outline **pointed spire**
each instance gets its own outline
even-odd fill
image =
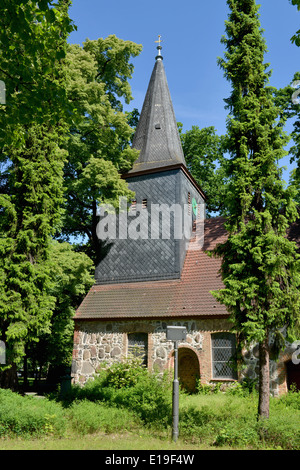
[[[139,121],[133,141],[133,147],[140,150],[140,154],[129,173],[133,173],[148,170],[160,168],[176,164],[181,164],[186,165],[182,149],[176,120],[171,99],[163,63],[163,58],[161,54],[161,36],[159,36],[157,49],[158,53],[148,87],[141,113]]]

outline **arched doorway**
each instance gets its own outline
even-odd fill
[[[295,364],[291,361],[290,361],[286,363],[287,383],[288,390],[290,390],[291,386],[296,387],[296,390],[300,391],[300,364]]]
[[[192,349],[186,348],[178,348],[178,373],[180,386],[182,387],[187,391],[192,393],[196,391],[197,380],[199,379],[200,375],[200,371],[199,362],[198,358],[196,354]]]

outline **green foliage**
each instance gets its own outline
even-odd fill
[[[292,36],[291,41],[293,43],[297,46],[300,46],[300,30],[299,30]],[[289,0],[291,4],[297,6],[297,9],[299,12],[300,8],[300,1],[298,0]]]
[[[273,89],[267,86],[270,74],[264,61],[266,45],[262,36],[258,16],[258,8],[254,0],[228,0],[230,11],[226,27],[227,37],[221,39],[226,48],[225,59],[218,59],[225,76],[232,83],[232,92],[229,98],[225,100],[230,113],[227,123],[230,159],[227,166],[230,179],[226,196],[226,227],[229,234],[228,241],[215,249],[215,254],[222,257],[222,279],[226,287],[213,295],[228,308],[235,326],[242,339],[248,340],[265,341],[271,329],[277,330],[287,325],[293,329],[299,322],[299,257],[296,252],[296,245],[285,237],[289,225],[298,217],[295,201],[295,187],[285,187],[281,179],[282,172],[277,163],[285,154],[284,148],[286,138],[282,130],[282,123],[276,120],[280,111],[274,104]]]
[[[61,216],[61,207],[63,200],[63,169],[65,154],[59,147],[60,135],[58,129],[51,131],[47,125],[40,125],[30,124],[26,130],[26,148],[20,147],[5,147],[5,153],[9,161],[6,182],[5,193],[0,199],[5,202],[0,208],[0,212],[3,216],[0,221],[0,284],[1,288],[0,303],[0,325],[1,335],[11,353],[11,360],[18,360],[25,341],[29,343],[36,340],[41,334],[49,332],[50,320],[55,304],[55,299],[50,293],[51,280],[48,267],[43,264],[49,255],[49,248],[50,238],[54,233]],[[15,350],[18,343],[22,348]]]
[[[49,247],[49,257],[44,263],[44,269],[49,272],[51,283],[49,289],[49,295],[56,300],[50,322],[50,331],[40,335],[38,341],[28,346],[26,352],[27,358],[40,367],[50,364],[53,366],[70,365],[72,360],[73,341],[74,329],[74,317],[76,309],[80,304],[82,299],[94,282],[93,273],[93,264],[89,257],[82,253],[76,252],[71,244],[52,241]]]
[[[106,433],[110,433],[131,431],[141,424],[131,411],[125,409],[113,408],[98,402],[95,403],[87,400],[73,403],[66,413],[72,430],[83,435],[101,431]]]
[[[222,213],[224,206],[224,200],[226,192],[227,179],[226,174],[226,158],[224,158],[226,137],[216,135],[215,127],[209,127],[201,129],[197,126],[193,126],[192,129],[184,133],[180,130],[180,135],[183,151],[188,168],[194,178],[207,196],[207,212],[209,216],[214,212]]]
[[[62,64],[65,54],[68,34],[74,29],[67,13],[69,2],[59,0],[54,6],[52,2],[21,2],[16,0],[9,2],[5,1],[1,4],[0,27],[0,78],[6,84],[6,104],[1,106],[0,127],[6,131],[0,135],[0,335],[6,344],[8,364],[19,361],[23,354],[25,345],[37,341],[40,335],[49,333],[51,317],[55,304],[55,298],[50,295],[51,280],[49,271],[41,264],[47,259],[50,239],[56,229],[61,217],[61,206],[63,202],[63,170],[67,154],[62,145],[67,128],[66,122],[70,113],[69,105],[66,96],[66,84]]]
[[[194,405],[190,405],[190,406],[186,408],[180,409],[179,413],[180,435],[191,438],[196,437],[202,437],[205,432],[205,428],[209,427],[209,423],[210,423],[216,419],[216,415],[214,411],[205,405],[201,406],[200,408]]]
[[[233,447],[238,446],[240,447],[257,445],[258,441],[257,431],[254,426],[250,427],[248,422],[244,423],[240,421],[236,422],[234,421],[224,425],[219,431],[217,435],[214,443],[216,447],[225,446],[229,446]]]
[[[227,384],[220,382],[213,383],[207,384],[201,384],[201,381],[197,382],[196,392],[201,395],[209,395],[223,393],[234,396],[245,397],[249,396],[249,394],[254,394],[256,391],[257,381],[245,378],[242,382],[235,382]]]
[[[292,386],[292,388],[288,394],[283,395],[280,399],[280,404],[282,404],[284,406],[293,408],[297,410],[300,410],[300,391],[295,390]]]
[[[103,386],[112,387],[116,389],[120,389],[137,386],[136,385],[142,378],[147,376],[148,372],[141,364],[140,360],[137,358],[131,358],[123,362],[119,362],[115,363],[106,371]]]
[[[114,406],[121,406],[127,408],[136,414],[144,423],[149,424],[157,422],[165,425],[170,422],[172,411],[172,388],[171,383],[167,375],[159,376],[138,365],[136,359],[130,358],[120,363],[106,369],[103,369],[93,381],[89,381],[83,388],[77,387],[73,387],[71,393],[66,397],[66,401],[79,400],[85,399],[109,403]]]
[[[279,411],[279,406],[277,413],[272,413],[269,419],[258,422],[257,431],[263,444],[277,449],[294,450],[300,450],[300,436],[299,423],[295,418],[295,410],[291,409],[282,408],[281,413]]]
[[[300,77],[300,72],[296,72],[291,83],[285,87],[280,89],[275,92],[275,101],[281,110],[282,120],[285,122],[290,121],[292,127],[292,131],[290,135],[292,139],[291,145],[289,149],[290,163],[296,163],[296,167],[292,171],[290,177],[290,185],[294,185],[297,189],[297,193],[294,198],[299,206],[300,200],[300,194],[299,190],[300,186],[300,119],[298,99],[299,99],[298,87],[292,84],[298,84]]]
[[[6,86],[6,105],[0,106],[0,127],[6,131],[0,135],[0,147],[6,144],[11,145],[22,144],[25,136],[22,126],[31,122],[55,124],[63,115],[67,116],[67,104],[61,64],[66,52],[66,40],[68,36],[75,28],[68,16],[69,1],[60,0],[56,2],[50,1],[26,2],[18,0],[3,0],[1,4],[0,27],[0,56],[1,60],[0,79],[4,81]]]
[[[240,383],[236,382],[232,384],[226,388],[225,393],[230,395],[243,397],[256,394],[257,388],[257,379],[250,379],[246,378]]]
[[[66,430],[67,423],[65,419],[62,407],[58,404],[45,399],[40,399],[33,397],[23,397],[9,390],[0,389],[0,437],[12,437],[16,436],[21,437],[39,437],[47,435],[53,435],[57,437],[63,436]]]
[[[271,398],[271,415],[269,419],[256,421],[258,394],[246,395],[233,395],[227,391],[223,393],[204,395],[195,395],[186,399],[180,407],[180,438],[197,442],[208,442],[215,447],[259,449],[299,449],[300,442],[298,409],[293,411],[293,403],[285,400],[291,395],[289,394],[280,398]]]
[[[165,395],[172,396],[170,382],[162,396],[158,390],[164,388],[156,376],[155,381],[139,380],[135,386],[119,388],[102,387],[99,378],[82,388],[74,387],[67,403],[44,398],[21,396],[8,390],[0,389],[0,437],[37,438],[48,436],[58,437],[79,435],[81,437],[86,436],[86,448],[89,448],[88,434],[101,432],[123,434],[125,431],[142,434],[144,425],[158,436],[165,436],[166,430],[171,437],[171,409],[167,408],[169,419],[166,419]],[[246,396],[234,395],[219,392],[207,395],[180,395],[179,424],[179,438],[181,442],[204,445],[206,443],[208,447],[230,448],[299,450],[300,445],[299,422],[299,392],[292,392],[280,398],[271,398],[271,415],[269,419],[257,422],[256,412],[257,395]],[[153,411],[163,397],[160,409],[161,417]],[[152,395],[149,389],[151,385],[154,387]]]
[[[66,144],[69,156],[65,169],[66,209],[62,235],[66,239],[71,236],[79,237],[81,248],[96,262],[100,254],[101,246],[96,233],[96,229],[99,218],[97,208],[102,203],[107,203],[119,208],[119,197],[133,198],[133,193],[129,189],[125,180],[121,178],[121,173],[129,170],[138,156],[138,152],[129,146],[134,129],[128,124],[136,122],[135,115],[129,116],[122,112],[122,100],[128,103],[132,99],[130,86],[128,80],[132,77],[133,65],[128,61],[139,54],[141,46],[129,41],[124,41],[112,35],[107,38],[93,41],[87,40],[82,47],[75,45],[69,45],[65,63],[67,82],[67,95],[73,106],[73,122],[70,127],[69,138]]]
[[[205,395],[210,394],[216,393],[220,392],[220,388],[221,388],[222,384],[221,382],[217,382],[212,384],[201,384],[201,382],[200,380],[197,384],[196,391],[197,389],[197,393]]]
[[[295,199],[296,191],[294,186],[285,187],[278,163],[286,153],[284,149],[287,139],[282,127],[281,110],[275,105],[274,90],[268,84],[270,73],[264,61],[266,46],[260,26],[258,10],[255,0],[227,0],[230,11],[226,23],[226,37],[221,38],[226,50],[223,58],[219,58],[219,64],[232,87],[231,94],[225,101],[230,113],[227,120],[227,146],[230,156],[227,167],[229,182],[226,193],[225,210],[228,237],[226,242],[216,247],[213,254],[222,258],[221,274],[225,288],[213,293],[216,299],[226,306],[239,337],[239,347],[254,340],[259,343],[259,398],[258,417],[269,417],[269,362],[270,354],[269,339],[271,332],[276,332],[286,327],[290,336],[299,330],[300,322],[299,308],[300,304],[300,259],[296,244],[287,238],[287,231],[298,215]]]

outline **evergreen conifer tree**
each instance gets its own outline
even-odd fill
[[[227,307],[239,338],[248,344],[253,341],[259,342],[259,394],[258,417],[269,417],[269,366],[271,337],[280,337],[283,328],[287,327],[291,334],[299,323],[299,257],[296,252],[296,246],[286,236],[289,225],[297,218],[294,187],[285,188],[278,162],[285,154],[283,150],[286,138],[277,119],[279,109],[275,106],[271,88],[268,84],[270,74],[264,61],[266,46],[260,26],[258,8],[254,0],[227,0],[230,9],[226,29],[227,36],[221,39],[226,48],[224,59],[219,59],[219,64],[224,71],[225,77],[231,82],[232,90],[230,97],[225,101],[230,112],[227,123],[228,137],[228,147],[230,158],[228,168],[230,180],[226,200],[226,226],[228,233],[228,241],[215,249],[215,255],[222,257],[222,274],[224,289],[214,293],[217,299]]]
[[[68,129],[66,122],[68,111],[65,90],[66,86],[61,63],[66,51],[67,37],[72,28],[68,13],[69,1],[61,0],[55,5],[50,2],[22,2],[15,0],[11,2],[5,1],[2,7],[0,41],[1,77],[6,83],[6,102],[1,109],[0,118],[1,128],[6,130],[0,136],[0,338],[6,345],[6,364],[0,366],[0,387],[16,388],[16,366],[24,354],[25,346],[38,340],[39,336],[49,332],[52,312],[55,306],[55,297],[49,294],[52,281],[50,270],[45,267],[51,237],[54,233],[60,220],[63,197],[63,171],[66,153],[62,148],[62,142]]]

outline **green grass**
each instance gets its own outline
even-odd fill
[[[23,397],[8,390],[0,390],[0,450],[11,449],[49,449],[66,450],[77,449],[94,450],[145,450],[248,449],[252,450],[267,449],[300,450],[300,393],[293,392],[279,399],[270,398],[270,419],[262,421],[257,420],[258,397],[256,393],[249,393],[238,386],[225,392],[209,391],[207,388],[197,395],[180,394],[179,438],[176,443],[172,442],[172,390],[170,382],[165,378],[158,380],[156,376],[142,370],[140,374],[136,370],[132,376],[126,372],[126,381],[122,370],[116,368],[106,372],[83,388],[73,387],[69,395],[62,401],[57,397],[40,398],[36,397]]]
[[[225,394],[180,396],[180,434],[177,443],[171,442],[172,426],[145,425],[139,416],[124,407],[110,406],[104,403],[85,400],[74,402],[66,408],[61,404],[45,398],[23,397],[4,391],[8,399],[4,407],[3,389],[0,391],[2,437],[0,441],[0,450],[44,449],[69,450],[73,449],[90,450],[153,450],[240,449],[278,449],[299,450],[300,446],[299,426],[300,410],[286,405],[285,400],[271,399],[271,411],[269,420],[263,424],[258,424],[256,418],[257,396],[241,397],[229,396]]]
[[[156,451],[169,450],[210,450],[206,445],[188,443],[180,439],[175,444],[170,437],[156,437],[156,433],[141,429],[139,433],[135,432],[130,432],[123,434],[111,434],[97,433],[86,436],[84,440],[77,435],[72,434],[67,438],[56,439],[50,437],[42,439],[10,439],[0,440],[0,450],[105,450],[109,451],[126,450],[133,450],[137,451],[150,450]]]

